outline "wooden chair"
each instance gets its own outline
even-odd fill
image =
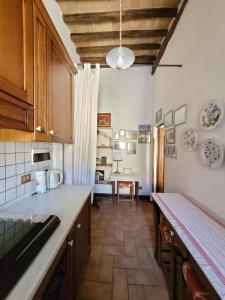
[[[131,202],[132,206],[133,205],[134,197],[134,189],[133,182],[131,181],[117,181],[117,203],[121,202],[119,201],[124,201]],[[120,197],[120,189],[122,189],[123,188],[129,188],[130,190],[130,194],[129,192],[130,199],[125,199],[121,200]]]

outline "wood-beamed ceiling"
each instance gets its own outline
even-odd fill
[[[171,36],[171,28],[174,30],[182,12],[180,11],[183,5],[185,6],[187,0],[122,0],[123,22],[122,45],[128,47],[134,51],[135,55],[135,64],[158,64],[165,50],[165,44],[167,45]],[[63,12],[63,19],[70,29],[71,34],[71,38],[75,43],[77,52],[80,56],[81,63],[99,63],[106,66],[106,54],[113,48],[119,45],[119,0],[57,0]]]

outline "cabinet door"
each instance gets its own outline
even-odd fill
[[[33,104],[33,56],[32,33],[32,1],[28,0],[23,0],[3,1],[0,1],[0,76],[0,90],[18,99],[30,104]]]
[[[76,278],[75,273],[76,267],[76,246],[75,244],[76,240],[75,233],[76,235],[75,228],[76,227],[73,227],[70,232],[67,238],[68,248],[68,264],[69,268],[67,286],[67,294],[65,298],[63,299],[74,300],[76,299],[76,284],[75,282]]]
[[[47,36],[47,61],[48,99],[48,140],[56,142],[71,143],[72,141],[72,93],[73,75],[69,68],[61,50],[60,47],[53,36],[48,29]]]
[[[34,139],[38,141],[45,141],[47,136],[47,107],[46,84],[46,54],[47,26],[45,21],[35,4],[33,4],[33,15],[34,37],[34,113]]]
[[[76,221],[76,274],[76,283],[77,287],[79,286],[82,272],[84,269],[90,250],[90,197],[86,202]]]

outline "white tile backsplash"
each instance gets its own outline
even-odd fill
[[[5,153],[15,153],[16,148],[15,144],[17,143],[14,142],[5,142]]]
[[[31,194],[35,191],[36,187],[35,182],[35,174],[36,170],[44,169],[48,168],[52,168],[52,160],[44,162],[38,163],[34,166],[32,163],[32,148],[48,148],[51,153],[52,149],[52,143],[34,142],[0,142],[0,206],[19,197]],[[25,184],[21,184],[21,175],[31,173],[31,181]]]
[[[5,176],[6,178],[11,177],[16,175],[16,165],[12,165],[10,166],[6,166],[6,175]]]
[[[11,153],[9,154],[5,154],[6,162],[5,161],[6,165],[10,166],[8,165],[15,165],[16,164],[16,160],[15,153]]]

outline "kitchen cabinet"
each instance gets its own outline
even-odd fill
[[[73,78],[73,74],[65,59],[56,39],[53,35],[50,30],[47,30],[47,70],[48,84],[47,88],[48,92],[47,94],[48,112],[48,141],[68,143],[72,143],[72,96]]]
[[[47,58],[46,54],[47,50],[46,46],[47,40],[47,25],[37,6],[33,2],[33,17],[34,39],[34,122],[35,126],[34,131],[34,139],[37,141],[45,141],[47,138],[47,94],[46,96],[47,79],[46,70]]]
[[[0,1],[0,41],[1,45],[0,50],[0,127],[5,128],[16,129],[26,131],[33,131],[33,62],[32,9],[32,1],[20,0],[16,0],[12,1]]]
[[[80,280],[82,277],[82,273],[85,267],[90,250],[90,210],[91,198],[89,196],[81,210],[74,224],[70,230],[63,244],[60,249],[35,295],[33,300],[43,300],[52,299],[63,300],[65,299],[70,300],[74,300],[78,299],[78,295]]]

